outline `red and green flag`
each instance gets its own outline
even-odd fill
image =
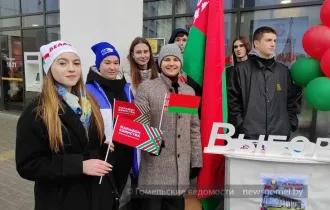
[[[147,106],[136,104],[118,100],[115,100],[114,103],[114,117],[121,116],[139,123],[150,125],[151,117],[151,110],[149,106]]]
[[[227,57],[226,56],[225,62],[225,66],[226,68],[229,67],[233,66],[233,56],[232,55]]]
[[[189,34],[183,57],[183,71],[202,88],[201,127],[201,137],[203,151],[208,143],[213,123],[218,122],[227,122],[227,100],[225,64],[225,52],[224,13],[224,0],[200,0],[197,5],[193,21],[193,24]],[[207,154],[203,153],[203,166],[198,177],[197,182],[198,198],[201,198],[201,202],[203,206],[204,210],[214,210],[221,200],[214,198],[212,193],[214,189],[223,189],[224,185],[225,167],[225,159],[223,155]],[[217,140],[216,145],[224,145],[224,140]],[[218,132],[224,132],[222,129]]]
[[[198,112],[198,110],[200,101],[200,97],[196,96],[180,94],[167,94],[166,99],[165,97],[164,111],[166,111],[170,113],[178,113],[197,114]]]
[[[117,119],[114,128],[113,136],[113,140],[120,143],[154,154],[158,155],[164,136],[164,132],[160,129],[148,126],[148,125],[136,122],[121,116],[117,116]]]

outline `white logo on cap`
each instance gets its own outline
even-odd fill
[[[103,56],[108,53],[112,53],[114,50],[111,48],[106,48],[101,51],[102,56]]]

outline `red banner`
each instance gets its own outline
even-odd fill
[[[153,154],[158,154],[163,140],[163,131],[157,128],[151,127],[145,124],[138,123],[120,116],[118,116],[115,125],[113,136],[113,140],[120,143],[133,147],[140,149]]]
[[[117,116],[121,116],[128,119],[132,120],[136,122],[145,124],[150,125],[151,113],[150,107],[136,104],[118,100],[115,100],[114,107],[114,117],[117,118]]]

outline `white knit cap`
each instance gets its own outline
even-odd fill
[[[55,41],[50,43],[46,45],[41,46],[40,51],[41,54],[43,59],[43,68],[46,75],[47,75],[51,66],[55,60],[59,55],[63,53],[70,52],[75,53],[79,58],[79,56],[75,48],[73,48],[71,44],[58,40],[60,41]]]

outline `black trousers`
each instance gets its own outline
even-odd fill
[[[130,202],[131,210],[143,210],[142,205],[142,201],[140,196],[135,193],[137,193],[137,189],[138,179],[131,173],[130,172],[131,186],[133,194],[132,193]]]
[[[179,196],[154,196],[144,195],[142,198],[142,209],[145,210],[184,210],[185,208],[185,201],[183,195]]]

